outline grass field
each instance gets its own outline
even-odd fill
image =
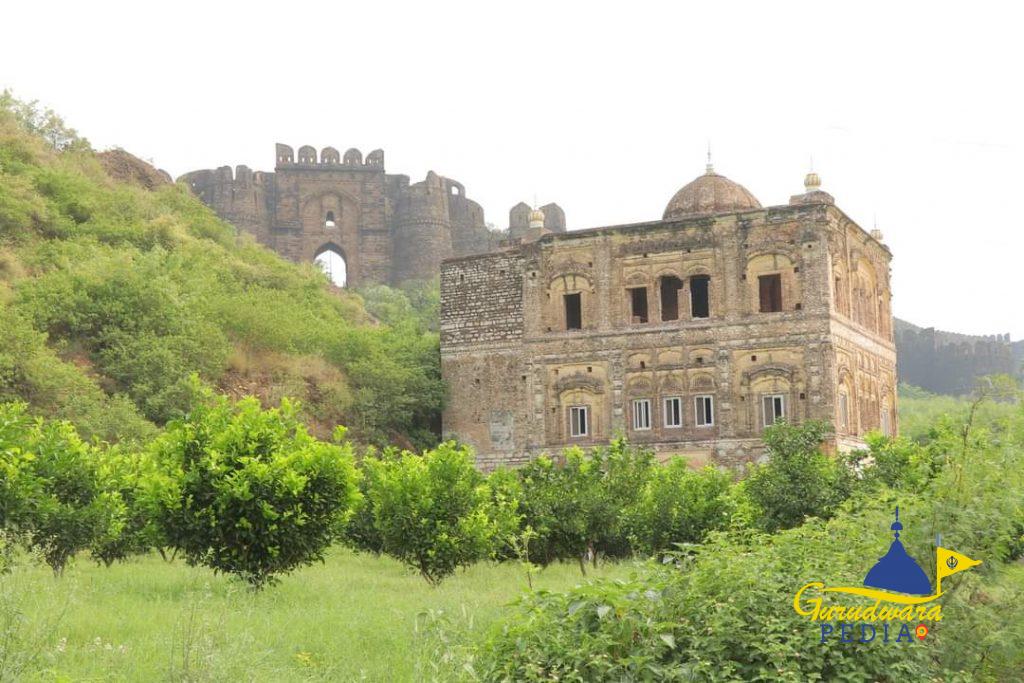
[[[442,609],[462,626],[481,631],[491,624],[504,605],[527,590],[525,575],[517,564],[478,564],[433,588],[394,561],[335,549],[324,564],[308,567],[284,578],[281,584],[256,595],[236,581],[177,561],[169,564],[156,555],[105,568],[81,558],[58,579],[45,566],[18,564],[12,573],[0,575],[0,657],[0,680],[91,681],[181,681],[416,680],[423,661],[416,627],[419,613]],[[553,565],[534,576],[534,588],[564,589],[583,581],[577,565]],[[633,564],[602,565],[587,576],[626,577],[633,571]]]

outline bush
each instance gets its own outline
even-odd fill
[[[13,310],[0,303],[0,401],[26,400],[34,413],[49,417],[59,417],[71,421],[85,439],[94,437],[110,442],[119,440],[144,441],[156,432],[155,426],[144,419],[129,399],[121,395],[108,396],[87,373],[73,363],[63,361],[46,344],[46,335],[33,329],[29,322]]]
[[[55,573],[61,574],[68,561],[78,552],[118,536],[123,525],[124,507],[117,494],[103,490],[99,473],[100,450],[82,441],[71,423],[30,418],[24,404],[0,404],[0,515],[0,526],[5,530],[24,535],[30,545],[38,549]]]
[[[850,457],[855,465],[861,467],[862,483],[868,486],[880,484],[896,489],[917,491],[928,482],[935,473],[931,456],[925,447],[902,437],[888,437],[876,432],[864,436],[869,450],[853,452]]]
[[[642,490],[639,499],[628,511],[627,515],[635,550],[651,554],[672,550],[677,543],[700,543],[710,531],[724,528],[729,524],[732,501],[729,495],[731,481],[729,475],[709,467],[699,471],[691,470],[684,458],[674,458],[663,467],[656,469]]]
[[[766,680],[795,681],[824,680],[1017,680],[1024,667],[1024,613],[1017,608],[1024,593],[1024,572],[1016,560],[1024,527],[1024,509],[1017,494],[1024,486],[1024,412],[1019,401],[1012,406],[1014,416],[997,435],[977,433],[965,442],[962,425],[935,426],[925,455],[904,444],[871,438],[872,450],[881,456],[877,473],[865,468],[865,483],[840,505],[833,502],[848,490],[847,474],[836,461],[827,466],[816,448],[822,425],[771,430],[769,438],[779,469],[758,468],[761,480],[747,479],[728,491],[744,519],[755,519],[748,507],[752,497],[768,503],[778,526],[808,514],[808,508],[770,505],[783,497],[780,473],[786,466],[796,477],[793,496],[806,494],[814,481],[832,493],[832,502],[816,495],[814,508],[834,515],[829,519],[810,519],[798,527],[769,534],[746,528],[709,534],[702,545],[677,554],[674,564],[648,564],[632,582],[599,582],[561,594],[539,592],[522,599],[477,643],[454,654],[452,677],[471,672],[473,680]],[[791,606],[795,592],[807,582],[818,580],[831,585],[858,585],[889,543],[893,509],[898,503],[906,528],[901,538],[909,554],[926,568],[934,553],[933,539],[941,532],[943,544],[985,563],[943,585],[942,622],[931,623],[926,643],[852,644],[833,639],[821,644],[819,627],[798,616]],[[899,472],[902,462],[913,466],[923,455],[929,474],[916,492],[889,486],[918,486]],[[803,460],[805,477],[792,469]],[[653,481],[671,476],[658,471]]]
[[[753,468],[745,484],[745,491],[761,513],[758,523],[764,530],[772,532],[797,526],[810,516],[827,517],[852,491],[853,475],[839,459],[831,458],[821,452],[821,445],[831,428],[826,423],[810,421],[800,425],[781,423],[766,428],[764,438],[768,462]]]
[[[475,468],[469,450],[448,441],[420,456],[406,451],[394,458],[371,462],[372,474],[369,496],[373,510],[375,527],[379,531],[385,552],[415,569],[431,584],[436,584],[459,568],[489,557],[494,552],[496,543],[507,530],[501,528],[501,522],[508,517],[495,506],[484,478]]]
[[[154,486],[162,529],[169,543],[182,551],[190,564],[201,564],[240,577],[258,589],[277,580],[275,576],[319,560],[358,499],[357,478],[350,446],[325,443],[312,438],[297,418],[297,408],[285,399],[279,409],[262,410],[256,398],[243,399],[232,407],[224,397],[196,408],[183,420],[169,424],[166,434],[155,442],[154,454],[164,473],[159,486]]]

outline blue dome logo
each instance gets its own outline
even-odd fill
[[[881,558],[868,573],[864,580],[864,586],[889,591],[914,595],[929,595],[931,591],[931,584],[926,574],[916,560],[907,553],[900,539],[900,531],[904,528],[899,519],[899,507],[895,512],[895,521],[890,527],[894,534],[894,538],[886,555]],[[955,568],[957,561],[955,557],[951,556],[946,560],[953,563],[949,568]]]

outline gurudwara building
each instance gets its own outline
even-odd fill
[[[709,163],[706,173],[683,187],[670,200],[660,221],[557,232],[548,231],[541,211],[530,213],[528,226],[492,252],[446,259],[441,266],[441,370],[451,389],[443,420],[444,435],[473,445],[481,468],[522,463],[542,452],[606,443],[617,434],[650,446],[663,458],[677,453],[699,463],[735,466],[760,458],[762,429],[776,421],[826,420],[836,426],[831,446],[842,450],[857,447],[868,430],[896,430],[896,366],[890,286],[890,252],[878,231],[867,232],[839,209],[813,172],[805,178],[805,191],[782,205],[765,207],[742,186],[716,173]]]

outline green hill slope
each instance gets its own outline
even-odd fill
[[[270,405],[286,395],[300,399],[313,430],[325,435],[337,424],[347,424],[356,440],[421,446],[433,440],[443,394],[436,336],[403,292],[375,287],[367,298],[332,287],[315,268],[287,263],[219,219],[184,189],[161,181],[158,173],[125,173],[133,158],[121,152],[103,159],[54,116],[5,95],[0,96],[0,400],[23,399],[38,413],[72,420],[84,434],[110,440],[141,438],[187,409],[194,392],[191,375],[231,395],[254,394]],[[416,302],[432,300],[416,291]]]

